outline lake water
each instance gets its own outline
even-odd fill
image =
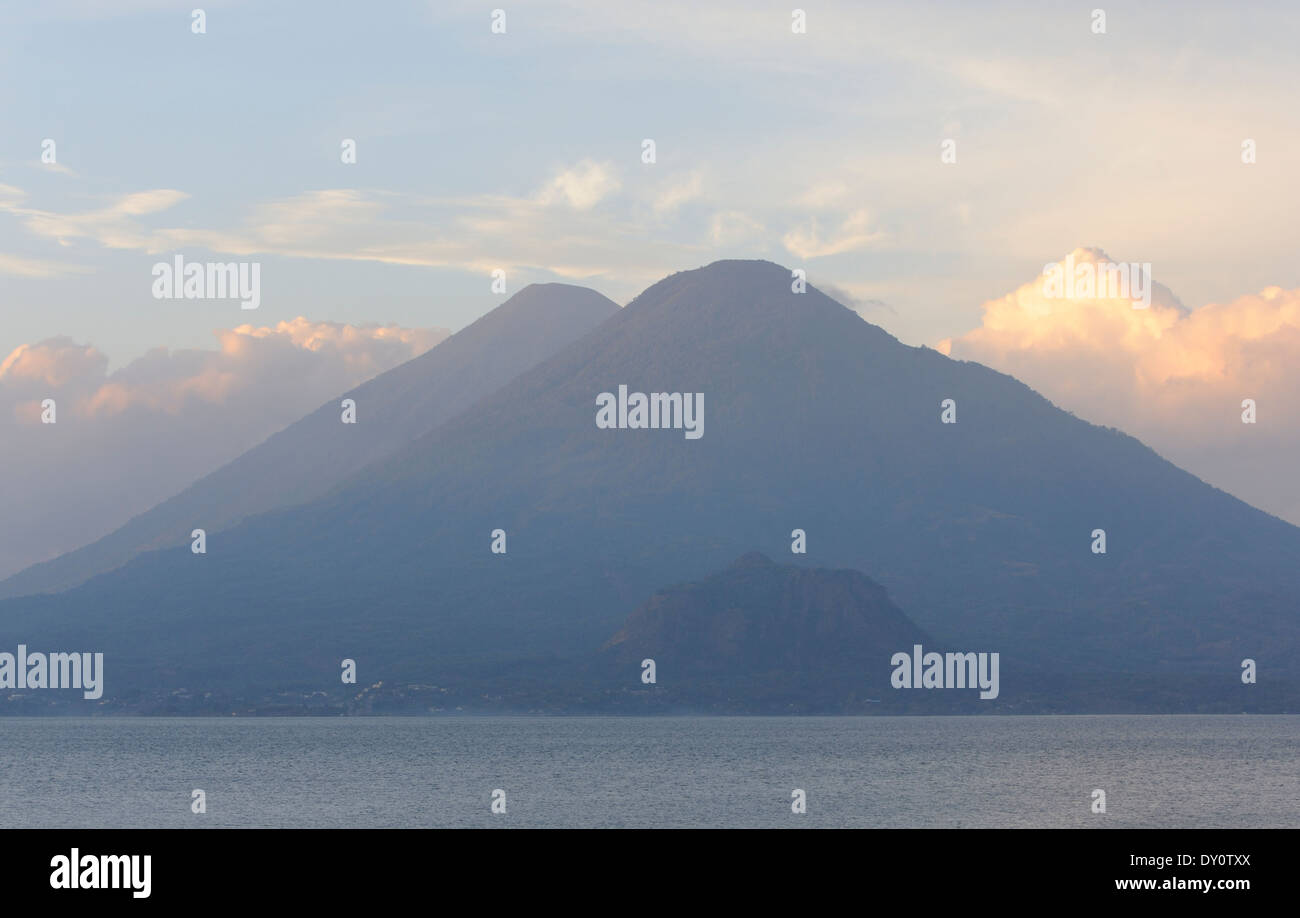
[[[980,717],[678,718],[372,718],[0,719],[0,826],[9,827],[1049,827],[1300,827],[1300,716],[984,716]],[[207,815],[191,814],[191,790],[206,791]],[[791,791],[807,791],[807,814],[791,813]],[[1089,812],[1094,788],[1107,792],[1105,815]],[[506,814],[489,809],[494,788],[506,791]]]

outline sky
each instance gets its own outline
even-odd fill
[[[199,363],[219,361],[236,328],[313,352],[321,387],[379,368],[474,320],[531,281],[585,283],[623,304],[662,276],[724,258],[764,258],[796,268],[908,344],[936,346],[1014,373],[1085,418],[1124,427],[1199,474],[1232,477],[1234,441],[1185,421],[1262,392],[1283,466],[1298,453],[1278,401],[1296,393],[1294,296],[1268,298],[1264,291],[1300,289],[1293,210],[1300,197],[1299,8],[1295,3],[1106,3],[1104,32],[1091,4],[744,2],[549,0],[545,2],[204,2],[204,33],[193,32],[195,2],[48,0],[0,7],[0,363],[0,401],[13,404],[36,370],[100,387],[117,372],[157,371],[156,411]],[[1058,303],[1056,338],[1014,332],[1005,300],[1077,248],[1144,264],[1187,312],[1237,318],[1187,324],[1200,355],[1233,353],[1235,362],[1201,362],[1198,402],[1143,395],[1188,386],[1177,374],[1143,375],[1171,341]],[[180,255],[190,261],[249,261],[261,265],[261,304],[154,298],[152,267]],[[1251,499],[1300,522],[1300,499],[1269,462],[1251,472]],[[350,347],[318,347],[284,328],[329,328]],[[1264,337],[1275,367],[1260,375],[1246,345]],[[269,418],[256,417],[238,441],[262,435]],[[355,142],[356,162],[342,161],[346,140]],[[284,405],[316,397],[299,389]],[[800,8],[807,31],[791,29]]]
[[[770,257],[877,306],[870,318],[910,344],[932,343],[979,325],[981,306],[1080,245],[1144,263],[1192,308],[1273,286],[1300,287],[1289,203],[1300,199],[1300,124],[1294,51],[1300,16],[1295,4],[1108,4],[1105,34],[1095,34],[1088,4],[806,4],[807,33],[794,34],[790,4],[555,0],[506,6],[505,34],[492,33],[492,3],[207,3],[205,35],[191,32],[191,3],[52,1],[0,11],[0,273],[5,287],[0,353],[59,334],[96,345],[118,367],[153,347],[212,347],[212,331],[246,321],[227,303],[179,303],[150,297],[150,266],[178,252],[203,260],[236,256],[262,263],[262,325],[292,319],[459,329],[498,303],[489,271],[507,271],[507,293],[532,280],[585,282],[622,303],[663,275],[725,257]],[[1244,166],[1239,149],[1245,138],[1257,141],[1257,162]],[[57,164],[40,163],[43,140],[55,140]],[[341,142],[356,140],[357,162],[341,163]],[[642,140],[656,141],[656,163],[642,163]],[[940,162],[945,139],[956,141],[956,163]]]

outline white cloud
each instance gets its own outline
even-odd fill
[[[1176,464],[1255,505],[1300,525],[1300,492],[1290,486],[1300,448],[1300,293],[1275,287],[1189,311],[1165,288],[1157,284],[1150,308],[1135,309],[1130,299],[1098,297],[1067,299],[1046,296],[1041,276],[1003,297],[985,303],[981,326],[955,339],[940,342],[940,348],[955,358],[974,360],[1019,378],[1058,404],[1095,423],[1117,427],[1143,440]],[[1074,251],[1075,263],[1109,261],[1108,255],[1093,248]],[[1243,425],[1241,402],[1249,397],[1258,403],[1258,423]]]
[[[552,180],[538,195],[538,199],[543,205],[563,201],[578,210],[588,210],[621,187],[620,183],[609,164],[602,164],[584,160],[572,168],[564,170]]]
[[[91,238],[110,248],[160,251],[159,244],[150,240],[155,238],[136,218],[167,210],[188,197],[184,192],[168,189],[159,189],[119,195],[109,206],[83,212],[63,214],[22,206],[19,202],[23,195],[18,189],[6,186],[0,192],[0,209],[22,218],[25,226],[32,234],[61,241],[78,238]]]
[[[423,198],[363,189],[321,189],[256,205],[237,227],[151,226],[161,214],[188,198],[184,192],[163,189],[122,195],[104,207],[66,214],[26,206],[22,189],[0,185],[0,210],[21,218],[30,234],[63,243],[85,238],[111,248],[134,249],[154,255],[196,249],[241,256],[276,255],[295,258],[376,262],[388,264],[455,268],[477,272],[539,270],[570,278],[617,277],[621,283],[635,285],[698,261],[706,249],[701,245],[665,242],[648,259],[641,243],[646,231],[637,207],[653,203],[653,191],[637,189],[642,200],[620,198],[621,184],[611,164],[585,160],[556,172],[528,196],[472,195],[455,198]],[[690,185],[675,192],[682,201]]]
[[[850,191],[849,186],[843,181],[835,180],[820,183],[809,188],[797,199],[797,203],[806,208],[822,209],[832,207],[839,204]]]
[[[51,278],[69,274],[86,273],[88,269],[81,266],[22,256],[0,253],[0,273],[27,278]]]
[[[722,247],[739,245],[750,242],[764,232],[764,225],[752,216],[740,211],[724,211],[713,214],[710,224],[710,239],[714,246]]]
[[[683,205],[702,198],[703,192],[703,177],[701,171],[695,171],[668,184],[655,198],[653,208],[656,213],[661,215],[673,213]]]
[[[814,217],[783,235],[782,241],[787,251],[803,259],[815,258],[863,249],[888,238],[887,232],[870,230],[870,216],[866,210],[857,210],[844,219],[835,233],[829,237],[823,237],[820,227],[820,221]]]

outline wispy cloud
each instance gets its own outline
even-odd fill
[[[716,230],[694,244],[666,242],[649,261],[636,242],[645,232],[636,215],[641,207],[665,206],[665,193],[639,187],[637,197],[619,196],[623,184],[612,165],[585,160],[559,170],[528,196],[472,195],[454,198],[414,197],[376,190],[330,189],[310,191],[255,206],[239,225],[228,227],[157,226],[155,218],[190,198],[185,192],[163,189],[126,194],[98,208],[66,213],[29,206],[21,189],[0,185],[0,211],[19,217],[31,235],[64,243],[84,239],[111,248],[158,254],[193,248],[240,256],[275,255],[308,259],[366,261],[389,264],[456,268],[485,273],[497,268],[542,270],[573,279],[620,273],[622,281],[634,283],[706,258]],[[673,208],[694,197],[695,191],[689,182],[666,193]]]
[[[812,218],[783,235],[782,241],[786,250],[800,258],[815,258],[845,253],[866,248],[888,238],[887,232],[870,229],[870,216],[866,210],[858,210],[846,217],[832,234],[823,235],[818,218]]]
[[[88,273],[89,269],[83,266],[4,253],[0,253],[0,273],[25,278],[52,278],[70,274]]]

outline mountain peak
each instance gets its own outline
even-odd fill
[[[524,309],[574,309],[597,310],[607,313],[611,307],[617,309],[617,304],[592,288],[557,282],[530,283],[509,297],[487,316],[499,311],[508,315]]]
[[[791,270],[767,260],[725,259],[713,262],[701,267],[677,272],[652,285],[635,298],[629,306],[648,299],[654,299],[667,292],[675,292],[688,289],[723,289],[738,290],[757,285],[770,286],[790,294]]]
[[[525,299],[536,298],[553,294],[562,294],[569,295],[574,294],[604,298],[599,292],[589,287],[561,282],[536,282],[525,285],[509,299]]]
[[[757,323],[772,330],[780,323],[818,321],[841,323],[850,317],[856,322],[865,321],[855,312],[810,284],[796,292],[792,270],[768,260],[717,260],[702,267],[675,273],[648,287],[627,305],[625,312],[651,320],[688,321],[695,324],[699,334],[724,334],[724,326],[740,327]],[[782,335],[794,333],[791,325]]]

